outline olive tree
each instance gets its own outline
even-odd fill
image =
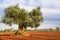
[[[2,18],[2,22],[9,25],[10,26],[12,26],[12,24],[17,24],[18,26],[18,32],[21,31],[23,31],[23,28],[27,29],[25,28],[27,27],[38,27],[39,26],[42,21],[43,23],[43,19],[42,14],[40,9],[42,8],[38,7],[35,9],[34,9],[30,12],[29,12],[23,8],[21,8],[20,9],[19,4],[11,6],[10,6],[4,9],[6,10],[4,11],[5,13],[3,17]]]

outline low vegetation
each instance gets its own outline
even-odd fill
[[[56,27],[56,29],[51,29],[53,28],[47,29],[40,29],[38,30],[39,29],[35,30],[25,30],[23,31],[30,32],[60,32],[60,27]],[[10,29],[0,30],[0,32],[17,32],[14,34],[18,34],[19,33],[18,30],[13,30],[12,28]]]

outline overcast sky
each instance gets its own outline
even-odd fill
[[[29,11],[38,6],[42,7],[41,8],[42,14],[43,12],[44,21],[59,21],[60,23],[60,0],[0,0],[0,20],[1,18],[4,13],[4,8],[9,7],[7,6],[19,4],[19,7],[24,8]]]

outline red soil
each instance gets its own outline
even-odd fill
[[[9,34],[15,34],[11,32],[7,33],[3,33],[3,36],[1,32],[0,34],[0,40],[60,40],[60,32],[29,32],[30,36],[24,36],[20,35],[16,36],[12,36]]]

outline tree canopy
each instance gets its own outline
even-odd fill
[[[4,11],[5,13],[3,17],[2,18],[2,22],[10,25],[11,27],[12,24],[16,24],[19,25],[18,28],[21,29],[28,27],[38,27],[39,26],[42,21],[43,23],[43,17],[40,9],[42,8],[38,7],[29,12],[25,9],[24,8],[20,8],[19,5],[19,4],[11,6],[10,6],[4,9],[6,10]]]

